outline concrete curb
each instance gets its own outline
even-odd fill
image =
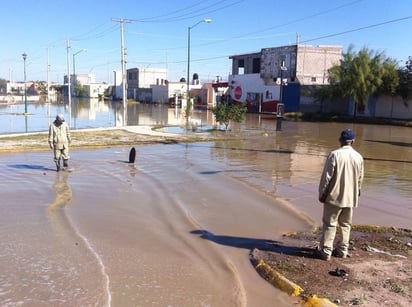
[[[255,267],[257,271],[261,276],[275,287],[291,296],[297,296],[301,294],[304,290],[298,285],[289,280],[283,276],[278,272],[272,269],[269,265],[265,263],[263,259],[259,259]]]
[[[333,303],[328,299],[326,298],[320,298],[315,295],[304,295],[304,289],[295,283],[289,280],[274,269],[269,265],[261,258],[257,256],[257,251],[255,248],[251,253],[253,259],[252,263],[259,274],[266,280],[275,287],[291,296],[296,297],[298,296],[302,299],[298,302],[304,305],[302,306],[313,307],[337,307],[339,306]]]

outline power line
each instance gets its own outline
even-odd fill
[[[229,1],[233,0],[221,0],[213,3],[207,6],[196,9],[196,11],[190,11],[186,13],[175,16],[172,16],[176,13],[180,13],[189,9],[191,9],[199,5],[204,3],[204,1],[201,1],[190,6],[179,10],[174,11],[170,13],[159,16],[161,17],[170,15],[170,17],[162,19],[157,19],[158,17],[147,18],[136,20],[139,22],[163,23],[168,23],[173,22],[190,19],[201,16],[207,15],[213,12],[219,11],[235,5],[245,0],[239,0],[235,2],[229,3],[225,5],[222,5],[223,3]]]
[[[326,38],[337,36],[353,32],[364,30],[366,29],[384,25],[387,24],[393,23],[405,20],[410,19],[412,18],[412,16],[407,16],[405,17],[399,18],[379,23],[362,27],[354,29],[344,31],[319,37],[303,41],[300,43],[304,43],[321,39]],[[229,57],[229,55],[224,55],[226,56],[219,56],[207,58],[197,59],[193,59],[192,62],[200,61],[204,61],[216,59],[220,59]],[[186,62],[182,60],[183,61],[173,61],[168,63],[171,63],[176,64]],[[205,45],[214,44],[212,43],[208,43],[206,44],[202,44]]]
[[[295,19],[291,21],[285,23],[279,24],[260,30],[232,37],[233,38],[222,39],[215,41],[196,45],[199,46],[206,46],[213,45],[230,42],[231,41],[241,39],[247,39],[247,37],[253,35],[267,31],[290,25],[296,23],[329,13],[334,11],[339,10],[345,7],[351,6],[357,3],[364,1],[365,0],[354,0],[354,1],[341,5],[304,17]],[[234,5],[243,1],[238,1],[225,6],[224,8]],[[180,49],[180,47],[175,47],[174,49]],[[204,12],[200,15],[204,15]],[[166,20],[162,21],[166,23]],[[169,51],[172,48],[168,48]],[[180,20],[182,19],[177,19]]]
[[[75,40],[80,41],[97,39],[105,36],[109,33],[111,33],[117,30],[117,27],[113,25],[112,26],[106,29],[104,29],[100,32],[88,36],[82,37],[76,37]],[[86,35],[85,33],[84,35]]]
[[[175,14],[176,13],[181,13],[181,12],[195,7],[199,5],[204,3],[204,1],[202,0],[192,5],[182,9],[178,9],[174,11],[164,14],[156,16],[140,19],[139,18],[139,22],[156,22],[156,20],[158,20],[163,17],[167,17]]]
[[[245,39],[248,35],[249,36],[271,30],[276,29],[300,22],[306,20],[311,19],[314,17],[320,16],[334,11],[339,10],[345,7],[350,6],[359,2],[361,2],[364,0],[355,0],[355,1],[335,7],[304,17],[295,19],[288,22],[275,25],[264,29],[251,32],[241,35],[237,36],[224,40],[220,42],[226,41],[225,42],[241,38]]]
[[[361,31],[362,30],[379,26],[392,23],[397,22],[404,20],[411,19],[412,17],[412,16],[408,16],[406,17],[400,18],[371,25],[358,28],[344,31],[319,37],[306,40],[302,41],[302,43],[310,42],[313,41],[326,38],[337,36],[353,32]]]

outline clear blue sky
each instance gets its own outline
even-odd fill
[[[263,48],[295,44],[298,35],[300,43],[315,45],[342,45],[345,52],[351,43],[356,51],[364,47],[382,52],[401,63],[412,55],[412,0],[297,0],[293,1],[263,0],[174,0],[163,1],[143,0],[119,0],[115,1],[75,0],[70,1],[54,0],[2,0],[0,21],[2,32],[0,59],[0,78],[22,81],[24,68],[22,56],[24,52],[28,55],[26,63],[27,80],[47,80],[47,50],[49,60],[51,81],[63,82],[63,78],[67,71],[67,40],[71,44],[70,63],[73,72],[73,54],[83,49],[88,49],[74,56],[76,73],[95,73],[97,81],[113,82],[113,70],[121,71],[121,47],[120,23],[112,20],[132,20],[124,25],[124,40],[127,51],[127,68],[169,68],[169,81],[177,81],[182,77],[186,77],[188,28],[206,18],[212,19],[212,23],[202,23],[191,29],[191,56],[190,75],[196,72],[203,81],[211,80],[219,76],[226,80],[231,68],[230,55],[259,51]]]

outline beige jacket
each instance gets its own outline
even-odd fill
[[[319,201],[340,207],[357,207],[364,175],[364,165],[363,158],[351,145],[345,145],[331,152],[326,160],[319,184]]]
[[[48,141],[51,146],[52,144],[55,149],[59,149],[68,148],[68,146],[71,141],[70,129],[69,129],[68,125],[64,122],[59,126],[58,126],[54,123],[50,125],[49,130],[49,132]]]

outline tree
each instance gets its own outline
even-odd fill
[[[243,121],[246,117],[247,109],[245,104],[230,104],[223,102],[218,104],[212,108],[212,112],[215,116],[216,121],[220,124],[225,124],[225,130],[227,131],[232,122],[232,121],[239,122]]]
[[[386,59],[382,66],[383,71],[382,80],[382,84],[379,89],[379,93],[381,93],[389,95],[395,95],[398,87],[400,79],[400,75],[398,70],[396,61],[391,59]]]
[[[81,97],[85,95],[87,95],[87,89],[83,87],[80,81],[78,80],[76,80],[74,86],[74,93],[75,97]]]
[[[412,58],[410,55],[409,57],[404,68],[403,69],[399,69],[399,79],[400,79],[398,88],[397,89],[396,93],[402,97],[405,103],[412,95]]]
[[[331,85],[326,91],[316,94],[324,99],[326,94],[333,99],[340,97],[351,97],[355,102],[354,115],[355,117],[357,108],[365,106],[368,96],[380,93],[394,93],[399,83],[399,79],[396,75],[396,68],[397,66],[395,61],[385,56],[384,53],[371,50],[367,48],[363,48],[357,53],[355,53],[351,44],[346,53],[344,53],[340,65],[336,65],[329,69],[329,73]]]
[[[36,85],[37,89],[40,93],[40,95],[47,95],[47,87],[46,82],[42,81],[36,81]]]
[[[324,111],[323,110],[323,106],[325,101],[329,99],[334,99],[342,96],[339,85],[334,84],[332,84],[328,86],[315,85],[314,88],[313,92],[313,96],[315,99],[315,101],[319,101],[320,103],[320,112]]]

